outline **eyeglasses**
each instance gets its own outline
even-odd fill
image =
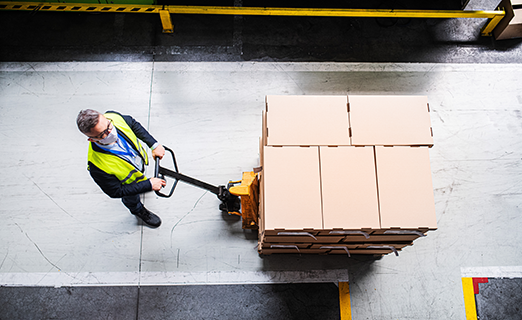
[[[111,119],[107,119],[109,120],[108,123],[107,128],[98,135],[94,137],[91,138],[96,139],[103,139],[104,136],[109,134],[112,130],[111,125],[112,125],[112,121]]]

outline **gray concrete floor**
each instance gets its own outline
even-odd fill
[[[217,63],[107,63],[2,63],[1,68],[1,126],[3,150],[0,167],[2,177],[0,211],[3,218],[0,275],[1,284],[51,286],[213,284],[288,282],[331,282],[350,279],[354,319],[428,318],[437,319],[464,319],[461,267],[522,266],[520,226],[522,137],[520,114],[522,84],[518,80],[522,65],[463,64]],[[217,208],[220,201],[213,195],[188,185],[179,185],[172,199],[162,199],[147,193],[144,203],[163,218],[164,224],[156,230],[139,225],[120,203],[105,196],[91,180],[86,170],[86,142],[75,126],[74,119],[80,108],[114,109],[134,115],[159,141],[175,150],[181,172],[214,184],[223,184],[258,165],[258,143],[264,94],[420,94],[429,96],[435,144],[430,151],[437,216],[439,229],[402,251],[399,257],[391,255],[378,259],[338,256],[259,256],[255,250],[256,236],[243,230],[238,219],[222,215]]]
[[[0,318],[12,320],[23,319],[191,319],[316,319],[339,319],[339,299],[337,286],[332,282],[326,283],[214,285],[180,286],[127,286],[63,287],[59,288],[35,287],[0,288],[0,299],[3,303]]]
[[[522,295],[519,293],[522,292],[522,278],[494,278],[485,283],[479,284],[480,290],[476,300],[478,318],[483,320],[496,319],[515,319],[520,318],[522,311],[521,305],[522,301]]]
[[[152,301],[158,287],[168,288],[155,295],[164,298],[170,287],[189,285],[239,285],[251,284],[350,281],[352,319],[465,319],[461,277],[522,277],[521,235],[522,173],[522,81],[522,51],[519,39],[502,42],[477,36],[481,21],[447,20],[417,20],[384,28],[371,19],[352,19],[344,22],[318,19],[264,20],[257,18],[179,17],[175,35],[162,35],[156,20],[138,15],[79,15],[71,16],[0,12],[0,44],[0,129],[2,149],[0,160],[0,216],[5,220],[0,230],[0,281],[3,305],[0,320],[9,313],[25,311],[7,297],[14,288],[47,288],[58,287],[65,296],[79,288],[127,288],[108,295],[134,304],[141,291],[143,301]],[[216,185],[235,179],[259,164],[258,146],[264,97],[269,94],[398,94],[427,95],[430,103],[435,144],[430,151],[438,229],[401,252],[398,258],[391,254],[380,259],[366,257],[285,255],[259,256],[256,250],[257,234],[242,230],[240,220],[220,213],[216,196],[194,187],[180,183],[172,199],[162,199],[148,193],[144,199],[146,206],[160,215],[164,224],[156,230],[141,226],[118,201],[104,196],[86,172],[87,142],[73,123],[80,108],[113,109],[133,115],[162,143],[174,149],[181,172]],[[170,306],[158,309],[157,318],[176,318]]]

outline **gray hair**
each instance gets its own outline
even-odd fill
[[[84,109],[86,110],[81,110],[78,115],[76,120],[78,128],[81,132],[85,134],[89,134],[94,127],[98,124],[101,113],[95,110],[89,109]]]

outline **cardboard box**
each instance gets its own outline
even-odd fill
[[[286,235],[298,236],[302,236],[311,237],[309,238],[317,237],[319,233],[319,231],[312,229],[306,228],[299,230],[288,230],[281,228],[275,228],[277,229],[266,230],[264,231],[263,236],[263,237],[274,236],[283,236],[283,232]]]
[[[265,146],[264,151],[263,177],[264,183],[264,225],[265,231],[272,230],[289,230],[322,229],[322,215],[318,147],[275,147]]]
[[[375,146],[379,201],[380,207],[381,229],[389,228],[408,229],[425,228],[433,230],[437,228],[431,172],[429,158],[429,149],[425,147],[383,147]]]
[[[356,249],[351,251],[351,254],[357,255],[358,254],[363,254],[384,255],[393,253],[397,256],[399,255],[398,252],[402,250],[405,246],[412,244],[366,244],[360,246]]]
[[[380,242],[388,242],[386,243],[395,242],[399,242],[403,241],[406,242],[410,242],[418,238],[427,236],[424,234],[430,229],[426,228],[419,228],[414,230],[394,229],[385,229],[377,230],[370,235],[366,242],[373,242],[371,243]],[[346,238],[341,241],[344,242],[354,242]]]
[[[260,159],[263,170],[260,174],[259,242],[258,251],[263,254],[281,253],[318,254],[396,254],[403,247],[412,245],[412,241],[437,228],[428,148],[433,142],[426,97],[406,96],[266,96],[267,108],[263,113],[263,132],[260,142]],[[352,146],[346,134],[351,126]],[[350,108],[343,106],[346,99],[350,101]]]
[[[264,198],[264,191],[265,187],[264,182],[264,176],[263,169],[258,173],[259,185],[259,206],[258,215],[259,213],[258,222],[258,239],[262,239],[263,234],[265,229],[264,223],[265,219]],[[261,137],[259,146],[260,162],[260,167],[262,168],[264,163],[264,147],[262,143],[262,139]]]
[[[329,247],[328,249],[332,250],[334,248],[340,248],[344,250],[344,248],[346,248],[350,250],[358,248],[360,246],[357,244],[312,244],[310,248],[313,249],[320,249],[325,247]]]
[[[276,248],[272,248],[270,249],[261,249],[257,251],[261,254],[267,255],[274,254],[325,254],[330,250],[313,249],[309,249],[289,248],[284,248],[280,249]]]
[[[407,242],[411,242],[420,237],[417,235],[372,235],[367,239],[362,240],[359,238],[357,239],[353,237],[347,237],[340,242],[345,243],[386,243]]]
[[[319,237],[320,236],[328,236],[341,235],[347,237],[355,237],[359,239],[362,239],[369,238],[370,235],[380,230],[380,226],[379,229],[372,229],[360,228],[349,230],[339,228],[335,228],[332,230],[322,230],[318,232]]]
[[[433,141],[428,102],[426,96],[356,96],[350,95],[348,98],[352,145],[366,145],[371,146],[375,145],[388,146],[433,146]]]
[[[505,16],[498,24],[493,31],[493,34],[496,40],[502,40],[507,39],[518,38],[522,37],[522,0],[502,0],[499,5],[499,8],[505,11]]]
[[[295,248],[296,245],[299,249],[303,249],[310,248],[312,245],[309,243],[289,243],[263,242],[261,245],[262,249],[280,249]]]
[[[338,243],[346,237],[342,236],[316,236],[296,235],[265,235],[262,239],[263,242],[272,243],[272,242],[277,243]],[[284,234],[284,232],[279,233]]]
[[[376,235],[403,234],[416,234],[420,236],[421,237],[426,235],[424,234],[430,230],[430,228],[426,227],[421,227],[409,229],[407,228],[401,228],[395,227],[397,228],[391,228],[376,230],[372,233],[372,235]]]
[[[266,146],[267,144],[267,135],[268,131],[267,126],[267,119],[266,108],[262,113],[262,128],[261,143],[261,147]],[[263,164],[263,158],[260,159],[261,164]]]
[[[341,255],[358,255],[362,254],[367,255],[384,255],[394,253],[397,255],[401,248],[395,248],[395,247],[386,245],[382,246],[371,246],[364,248],[349,249],[346,247],[341,246],[335,247],[329,245],[319,246],[319,249],[309,248],[301,249],[297,246],[287,245],[285,247],[271,248],[262,248],[258,249],[258,253],[266,255],[273,254],[319,254],[330,255],[334,254]]]
[[[396,249],[397,250],[403,249],[403,248],[411,245],[413,243],[410,242],[406,243],[392,243],[394,244],[386,243],[371,243],[359,244],[356,249],[376,249],[379,247],[381,247],[385,249],[388,247],[392,247]]]
[[[353,255],[385,255],[396,252],[395,253],[398,257],[398,252],[402,250],[400,249],[395,249],[395,251],[388,249],[360,249],[358,248],[354,250],[350,250],[350,254]],[[336,250],[340,255],[340,250]]]
[[[327,244],[315,244],[309,249],[312,249],[327,250],[326,254],[339,254],[351,256],[352,252],[357,249],[358,245],[346,244],[335,244],[331,245]]]
[[[350,145],[348,112],[347,107],[347,96],[274,96],[270,95],[266,97],[266,115],[265,124],[263,133],[266,137],[266,145],[273,146],[307,146]]]
[[[323,212],[324,229],[340,228],[345,229],[365,229],[380,228],[374,155],[374,147],[348,147],[320,147],[321,180],[322,190]]]

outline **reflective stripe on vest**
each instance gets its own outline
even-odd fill
[[[103,171],[108,174],[116,176],[122,184],[129,184],[147,180],[148,178],[131,164],[125,160],[109,152],[101,152],[95,151],[92,147],[93,142],[89,143],[88,160],[90,162]],[[144,163],[148,163],[148,156],[135,135],[121,116],[113,113],[108,113],[105,115],[109,120],[109,116],[119,131],[124,133],[132,141],[134,146],[138,145],[141,154],[144,154]]]

